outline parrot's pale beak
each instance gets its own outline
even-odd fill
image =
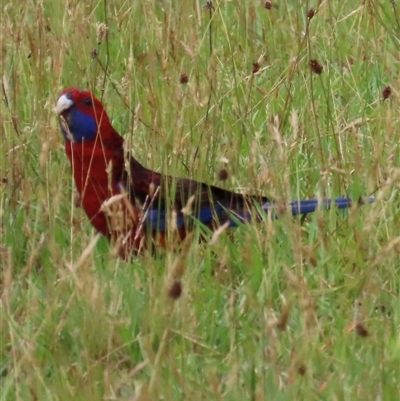
[[[56,106],[53,110],[59,115],[60,115],[67,110],[73,105],[73,101],[65,94],[64,94],[62,95],[61,95],[57,102]]]

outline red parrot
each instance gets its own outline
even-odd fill
[[[57,102],[55,110],[59,117],[61,130],[65,140],[65,149],[71,165],[76,186],[84,209],[91,223],[97,231],[109,238],[125,257],[129,252],[137,252],[150,244],[165,246],[167,235],[175,235],[180,240],[184,239],[196,220],[213,230],[222,225],[233,227],[239,223],[249,221],[255,213],[259,219],[261,209],[275,218],[279,208],[266,197],[248,196],[196,181],[162,175],[146,168],[124,150],[124,140],[111,125],[109,118],[100,101],[91,92],[70,88],[63,91]],[[304,214],[317,210],[319,204],[318,199],[292,201],[288,207],[293,215]],[[334,200],[324,199],[321,205],[328,210],[333,203],[339,208],[348,208],[352,202],[349,198],[338,198]]]

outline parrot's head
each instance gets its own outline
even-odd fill
[[[54,110],[59,115],[61,130],[66,140],[77,143],[94,139],[98,133],[107,133],[113,131],[112,127],[107,114],[104,109],[101,103],[94,95],[87,91],[83,91],[75,88],[70,88],[63,91]]]

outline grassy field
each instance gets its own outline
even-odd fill
[[[0,261],[1,265],[0,400],[93,400],[396,400],[400,395],[400,379],[400,9],[391,1],[340,2],[336,1],[215,1],[212,5],[203,1],[42,0],[21,2],[2,0],[1,53],[2,72],[0,186]],[[125,137],[132,154],[146,166],[168,174],[193,178],[234,190],[267,195],[283,200],[323,196],[376,196],[375,204],[352,208],[348,213],[317,212],[303,223],[287,216],[275,222],[255,223],[222,235],[215,241],[189,242],[182,248],[169,247],[155,257],[146,253],[127,262],[114,257],[105,238],[98,238],[75,200],[76,192],[53,108],[64,87],[88,88],[102,98],[116,129]],[[221,181],[221,170],[227,170],[227,180]]]

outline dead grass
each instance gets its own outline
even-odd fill
[[[0,376],[3,400],[33,400],[268,399],[395,399],[399,392],[399,268],[400,84],[398,67],[400,16],[391,2],[325,2],[315,3],[218,1],[207,7],[205,2],[44,1],[38,2],[3,2],[1,19],[2,75],[0,186],[1,336]],[[155,256],[146,253],[128,263],[113,257],[104,238],[97,239],[81,209],[74,207],[75,191],[53,108],[61,90],[70,86],[89,88],[102,98],[116,128],[125,137],[133,154],[146,166],[164,173],[194,178],[239,191],[254,192],[285,199],[323,195],[376,196],[377,203],[341,214],[334,211],[311,215],[302,227],[289,217],[273,223],[255,223],[209,243],[193,243],[182,251],[170,249]],[[222,168],[228,174],[220,181]]]

